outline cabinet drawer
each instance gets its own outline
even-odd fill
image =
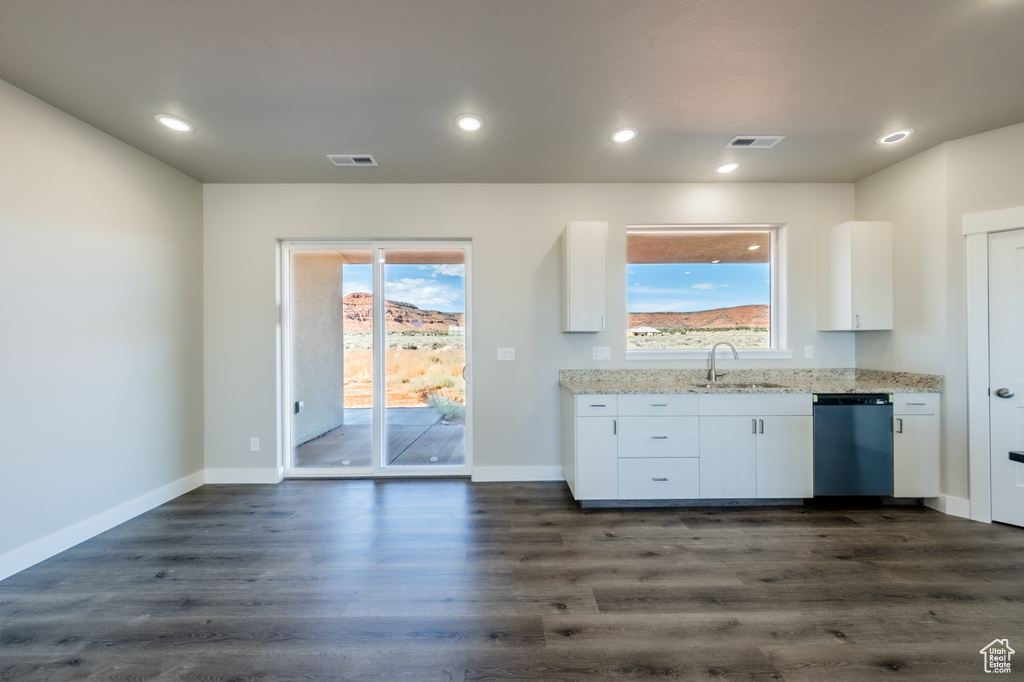
[[[647,459],[638,459],[620,459],[618,465],[619,491],[619,499],[628,500],[653,499],[699,499],[699,460],[694,458],[659,458]]]
[[[779,393],[777,394],[701,394],[699,404],[701,415],[725,416],[736,416],[811,415],[813,408],[811,393]]]
[[[576,396],[577,416],[611,416],[613,417],[617,415],[617,395],[613,394],[585,394]]]
[[[618,422],[618,457],[623,458],[684,457],[699,457],[699,421],[697,417],[619,417]]]
[[[936,409],[937,395],[930,393],[922,393],[918,394],[895,394],[893,402],[893,414],[898,415],[927,414],[934,414]]]
[[[621,416],[696,415],[698,410],[698,395],[694,394],[625,394],[618,396],[618,409]]]

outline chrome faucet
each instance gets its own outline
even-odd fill
[[[710,358],[710,362],[709,379],[711,383],[717,382],[718,374],[716,371],[716,359],[715,359],[717,347],[721,345],[727,345],[732,351],[734,359],[739,359],[738,353],[734,345],[728,342],[717,342],[711,347]]]

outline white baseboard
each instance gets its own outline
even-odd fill
[[[8,552],[0,556],[0,580],[8,577],[110,529],[204,484],[204,472],[200,471],[86,519]]]
[[[473,466],[471,481],[476,482],[519,482],[542,481],[565,481],[561,466]]]
[[[270,469],[262,468],[238,469],[205,469],[205,483],[210,484],[276,484],[284,480],[284,467],[278,467]]]
[[[970,500],[946,495],[941,495],[935,498],[930,498],[925,500],[925,505],[938,511],[951,515],[964,518],[971,518],[971,509]]]

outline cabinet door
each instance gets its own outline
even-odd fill
[[[813,429],[812,416],[773,416],[759,418],[757,442],[757,498],[808,498],[813,496]]]
[[[937,415],[901,415],[894,417],[893,482],[893,496],[898,497],[936,497],[939,493],[939,428]]]
[[[607,222],[571,222],[566,225],[562,240],[562,254],[563,258],[562,277],[563,310],[562,332],[597,332],[605,328],[605,303],[606,281],[605,273],[607,253]]]
[[[617,474],[617,450],[616,419],[609,417],[578,417],[576,425],[576,486],[575,495],[577,500],[594,500],[617,499],[618,495]]]
[[[859,221],[853,223],[851,246],[851,285],[852,329],[857,330],[888,330],[893,328],[893,286],[892,231],[891,223],[875,221]]]
[[[756,418],[744,416],[712,416],[699,418],[700,464],[700,498],[752,498],[756,496]]]

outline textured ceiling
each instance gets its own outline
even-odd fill
[[[154,0],[0,0],[0,78],[205,182],[487,182],[854,181],[941,142],[1024,121],[1024,0]],[[725,150],[734,135],[786,135],[774,149]],[[152,117],[159,112],[178,114],[197,126],[193,134],[175,135],[159,127]],[[379,167],[338,169],[325,154],[373,154]],[[884,148],[873,141],[883,133],[908,125],[918,132],[901,145]],[[486,126],[472,136],[454,128],[454,118],[465,111],[479,113]],[[641,130],[635,142],[618,146],[608,139],[613,129],[629,125]],[[713,172],[725,160],[742,166],[729,177]]]

